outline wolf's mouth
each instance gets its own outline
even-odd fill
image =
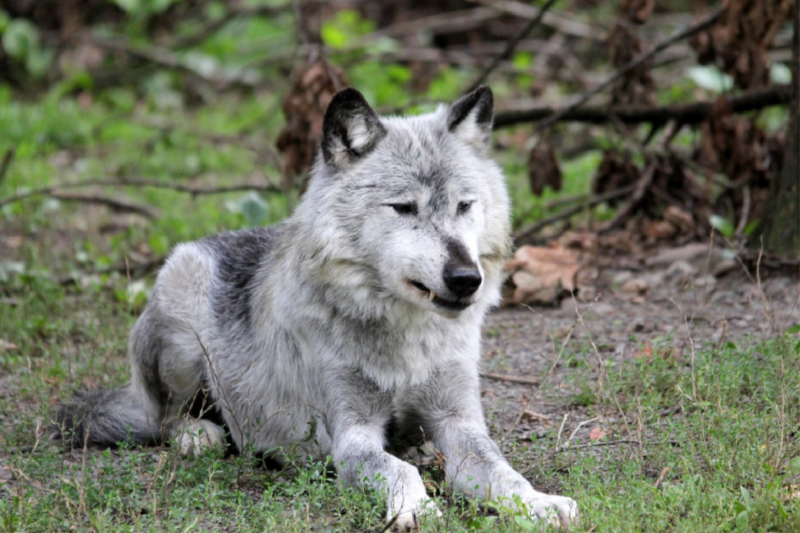
[[[409,280],[409,283],[427,296],[430,301],[436,305],[445,309],[456,311],[462,311],[471,305],[471,302],[467,302],[458,300],[449,300],[437,295],[423,284],[417,281]]]

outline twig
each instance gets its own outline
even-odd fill
[[[625,124],[651,123],[659,125],[675,120],[679,126],[696,124],[705,120],[711,112],[715,102],[707,101],[700,101],[687,104],[677,104],[665,106],[605,106],[574,108],[568,108],[560,112],[551,107],[536,106],[531,108],[502,111],[495,115],[494,128],[499,129],[523,123],[542,121],[562,121],[585,122],[599,124],[617,120]],[[781,84],[762,89],[745,92],[737,96],[723,97],[733,113],[742,113],[777,105],[787,105],[791,98],[791,86]]]
[[[669,467],[664,467],[661,471],[654,485],[654,488],[658,488],[659,486],[670,469]]]
[[[563,432],[564,427],[567,421],[569,414],[570,413],[565,413],[563,417],[557,437],[556,446],[555,450],[557,451],[560,447],[561,436]]]
[[[596,195],[573,207],[564,210],[524,228],[515,234],[514,241],[518,244],[525,241],[545,227],[558,221],[566,219],[584,210],[604,202],[621,197],[634,192],[636,186],[632,185],[626,187]]]
[[[559,32],[576,37],[590,39],[596,41],[602,40],[597,34],[592,26],[573,20],[564,17],[554,13],[546,13],[542,20],[543,24],[551,27]],[[527,19],[532,19],[537,17],[539,13],[539,9],[534,6],[519,2],[507,0],[474,0],[479,4],[508,14]]]
[[[542,383],[538,380],[534,379],[520,376],[516,376],[504,374],[492,373],[489,372],[480,374],[482,377],[498,381],[525,384],[534,386],[538,386]]]
[[[81,182],[68,183],[35,189],[9,197],[0,200],[0,207],[32,197],[59,194],[62,190],[93,186],[124,187],[133,186],[167,189],[194,195],[206,195],[248,191],[257,191],[273,193],[283,193],[281,189],[273,185],[240,184],[228,186],[209,187],[195,186],[172,182],[164,182],[156,180],[138,179],[113,180],[94,179]]]
[[[723,11],[725,4],[720,4],[712,13],[695,24],[658,43],[654,47],[631,60],[603,82],[581,95],[575,102],[541,122],[538,127],[542,128],[558,121],[563,116],[581,106],[594,96],[613,84],[613,83],[644,63],[658,53],[679,41],[692,36],[706,29],[715,23]]]
[[[654,177],[657,164],[651,163],[645,170],[636,185],[636,189],[628,202],[619,208],[612,219],[599,230],[600,233],[606,232],[616,227],[625,220],[638,205],[644,197],[652,182]]]
[[[159,210],[146,205],[139,204],[123,198],[106,196],[100,193],[77,193],[61,191],[52,191],[49,196],[60,200],[107,205],[116,211],[136,213],[152,219],[158,218],[162,215]]]
[[[215,65],[212,69],[202,68],[192,65],[190,61],[176,54],[172,50],[157,46],[135,47],[123,41],[111,40],[91,39],[91,43],[105,49],[124,53],[162,67],[185,72],[215,85],[226,84],[249,88],[258,88],[261,84],[258,73],[252,70],[238,71],[228,71]]]
[[[580,422],[570,435],[566,442],[560,447],[565,449],[570,447],[571,442],[579,430],[583,427],[599,419],[599,417],[596,417]]]
[[[246,8],[232,9],[220,18],[209,22],[196,32],[190,35],[180,38],[173,42],[172,48],[177,49],[182,49],[189,48],[201,43],[207,39],[212,35],[224,27],[227,23],[236,18],[245,18],[257,16],[273,16],[287,11],[290,5],[278,6],[263,5]]]
[[[526,26],[512,39],[507,44],[503,52],[495,58],[492,62],[478,77],[465,92],[472,92],[485,82],[493,71],[497,68],[502,61],[510,58],[520,41],[526,37],[542,20],[544,16],[556,0],[547,0],[544,6],[540,8],[536,17],[532,18]]]
[[[741,236],[743,235],[748,223],[751,204],[751,192],[749,186],[745,185],[742,189],[743,198],[740,219],[735,232],[735,236]]]
[[[500,17],[497,10],[488,8],[476,8],[438,14],[393,24],[364,36],[363,40],[368,41],[383,37],[398,37],[409,34],[413,34],[423,31],[436,31],[436,33],[450,33],[463,31],[477,27],[486,21]]]
[[[9,147],[6,151],[0,164],[0,182],[2,182],[15,156],[16,152],[16,147]]]

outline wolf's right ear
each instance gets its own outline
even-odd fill
[[[377,115],[367,102],[362,94],[354,88],[346,88],[336,94],[331,101],[324,116],[322,142],[321,146],[325,162],[329,165],[341,170],[365,155],[375,147],[378,142],[385,136],[386,132]]]
[[[490,88],[486,86],[482,86],[470,93],[464,96],[452,104],[447,111],[447,128],[452,133],[480,151],[484,151],[488,148],[492,131],[493,115],[493,94]]]

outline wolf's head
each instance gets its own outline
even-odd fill
[[[485,308],[499,299],[500,272],[509,246],[509,203],[502,172],[487,156],[493,119],[493,97],[490,88],[484,87],[433,113],[416,117],[378,117],[356,89],[344,89],[334,97],[325,114],[321,153],[300,210],[314,229],[309,237],[317,242],[318,272],[326,282],[345,291],[367,309],[375,311],[389,301],[400,300],[451,318],[470,308]]]

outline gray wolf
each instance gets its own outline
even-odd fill
[[[193,413],[200,395],[205,411],[214,405],[238,450],[252,449],[278,458],[291,449],[332,459],[341,482],[372,486],[387,497],[387,514],[395,529],[415,529],[421,512],[438,513],[416,468],[386,451],[392,435],[424,440],[444,455],[447,483],[461,493],[504,503],[555,523],[568,524],[578,516],[573,499],[536,492],[524,477],[512,469],[488,434],[479,399],[480,330],[485,313],[499,302],[503,265],[509,251],[509,200],[500,168],[487,156],[493,119],[493,95],[485,86],[434,113],[413,117],[379,117],[356,89],[345,89],[334,96],[325,114],[321,147],[305,194],[293,215],[276,227],[225,233],[177,246],[158,275],[150,301],[130,332],[131,380],[121,389],[80,393],[57,412],[58,433],[76,446],[109,445],[123,441],[146,444],[169,438],[187,455],[224,441],[222,427]]]

